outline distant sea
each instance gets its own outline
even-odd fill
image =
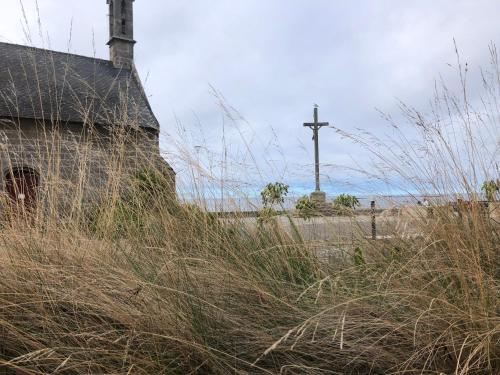
[[[201,206],[210,212],[234,212],[232,211],[246,212],[259,211],[263,206],[260,197],[235,197],[237,198],[217,199],[218,198],[198,200],[192,199],[186,199],[185,203],[193,203]],[[422,203],[427,199],[430,203],[442,203],[452,201],[452,197],[440,196],[424,196],[402,195],[387,196],[380,195],[372,197],[357,197],[360,203],[360,209],[370,208],[371,201],[375,199],[376,208],[385,209],[409,205],[417,205],[419,202]],[[299,197],[286,197],[282,207],[286,210],[293,210]],[[327,197],[327,202],[332,202],[335,197]]]

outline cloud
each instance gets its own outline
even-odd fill
[[[226,142],[235,154],[247,161],[253,159],[247,153],[241,133],[249,137],[256,162],[262,179],[269,178],[275,173],[281,177],[280,168],[290,170],[289,178],[305,188],[313,186],[311,133],[301,123],[311,119],[313,102],[320,104],[320,118],[346,130],[361,128],[380,134],[386,131],[386,125],[375,109],[390,113],[400,122],[397,98],[424,109],[433,94],[434,80],[440,76],[453,77],[457,71],[446,64],[455,64],[453,38],[457,43],[463,57],[473,69],[487,65],[489,60],[488,44],[500,42],[500,25],[495,17],[500,13],[500,3],[495,1],[435,0],[404,2],[393,0],[372,1],[290,0],[192,0],[187,2],[167,1],[135,1],[135,26],[137,66],[144,80],[147,76],[146,88],[164,133],[170,134],[178,142],[204,143],[216,156],[222,153],[223,113],[210,87],[215,87],[249,122],[225,120]],[[107,8],[104,0],[66,1],[45,0],[39,3],[44,33],[49,35],[51,48],[67,51],[72,19],[71,52],[107,58]],[[321,135],[321,153],[324,164],[353,164],[352,159],[366,164],[369,156],[325,128]],[[1,39],[22,43],[21,15],[18,0],[2,0],[4,20],[0,26]],[[35,2],[26,0],[24,4],[35,43],[43,44],[37,36]],[[175,135],[176,120],[194,133],[191,140]],[[325,172],[337,173],[326,166]]]

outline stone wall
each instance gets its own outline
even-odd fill
[[[5,194],[5,178],[8,172],[15,168],[28,168],[37,172],[40,178],[40,191],[45,194],[60,194],[65,192],[69,195],[80,194],[87,196],[95,195],[103,190],[112,188],[112,184],[125,174],[129,174],[144,168],[151,168],[159,171],[172,180],[172,192],[175,193],[175,173],[160,156],[157,136],[154,132],[117,131],[110,131],[100,126],[84,129],[81,124],[68,123],[57,126],[29,119],[22,119],[15,122],[10,120],[0,120],[0,188]]]

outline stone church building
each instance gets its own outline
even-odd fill
[[[110,51],[110,60],[105,60],[19,45],[0,43],[0,189],[3,195],[24,203],[35,200],[40,191],[47,191],[47,186],[55,182],[67,181],[68,187],[88,186],[103,188],[108,181],[110,163],[120,159],[128,168],[154,167],[166,174],[175,190],[175,172],[160,155],[159,144],[159,124],[150,106],[134,65],[133,0],[108,0],[110,37],[108,44]],[[117,140],[122,140],[121,154],[116,149]],[[82,178],[82,170],[88,171]]]

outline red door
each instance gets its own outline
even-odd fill
[[[13,202],[15,202],[17,207],[29,210],[35,208],[36,202],[36,195],[39,184],[39,178],[36,172],[27,168],[16,168],[6,174],[6,191]]]

